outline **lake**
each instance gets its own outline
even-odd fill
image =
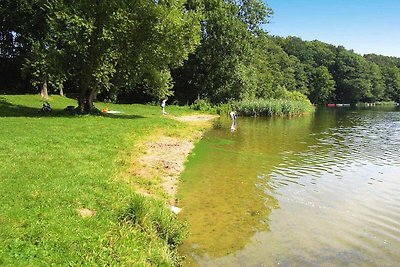
[[[400,111],[397,107],[382,108],[320,108],[314,114],[291,118],[238,118],[236,130],[231,132],[229,118],[221,118],[196,146],[186,165],[178,193],[179,205],[183,210],[180,216],[189,223],[190,234],[179,251],[188,257],[185,265],[196,266],[322,266],[352,265],[357,266],[395,266],[400,261]]]

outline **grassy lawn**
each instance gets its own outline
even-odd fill
[[[181,225],[166,209],[162,201],[147,199],[136,195],[126,173],[135,154],[134,147],[137,142],[157,133],[167,134],[172,136],[189,134],[193,129],[185,124],[161,115],[161,108],[157,106],[141,105],[119,105],[99,103],[95,107],[121,111],[123,114],[100,116],[71,116],[62,110],[68,105],[77,105],[74,100],[54,95],[49,101],[53,108],[52,115],[40,114],[36,111],[42,106],[40,96],[6,96],[0,96],[0,154],[1,158],[0,171],[0,266],[99,265],[171,266],[179,263],[179,257],[175,253],[175,248],[182,233]],[[188,108],[168,106],[166,110],[175,116],[187,114],[191,112]],[[78,214],[78,209],[86,209],[95,212],[94,216],[84,218]],[[145,206],[148,212],[137,212]],[[171,241],[171,236],[177,239]]]

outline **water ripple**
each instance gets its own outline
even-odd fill
[[[296,153],[287,153],[283,152],[284,162],[275,167],[270,173],[264,176],[269,178],[267,182],[276,193],[282,206],[287,206],[314,218],[307,222],[321,232],[317,238],[322,246],[332,251],[335,247],[348,248],[347,252],[354,257],[353,252],[371,254],[391,255],[396,258],[396,252],[400,246],[400,154],[399,146],[400,142],[400,113],[388,112],[373,116],[357,116],[349,122],[345,121],[318,134],[313,132],[311,136],[314,141],[310,143],[307,149]],[[318,225],[325,225],[321,229]]]

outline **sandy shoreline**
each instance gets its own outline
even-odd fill
[[[176,196],[180,174],[184,169],[184,165],[187,158],[197,141],[200,140],[205,130],[212,126],[211,120],[219,116],[214,115],[204,115],[200,114],[180,117],[172,117],[172,118],[182,122],[203,127],[198,127],[190,136],[184,137],[174,137],[162,135],[158,135],[150,139],[152,140],[137,145],[141,147],[140,152],[136,159],[135,168],[132,174],[142,179],[156,179],[159,181],[163,191],[167,198],[170,205],[176,205]],[[142,193],[148,195],[153,195],[154,193],[140,187],[137,189]]]

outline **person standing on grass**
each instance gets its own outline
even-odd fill
[[[162,101],[161,105],[162,109],[162,114],[167,114],[165,110],[167,99],[168,101],[168,97],[167,97]]]

